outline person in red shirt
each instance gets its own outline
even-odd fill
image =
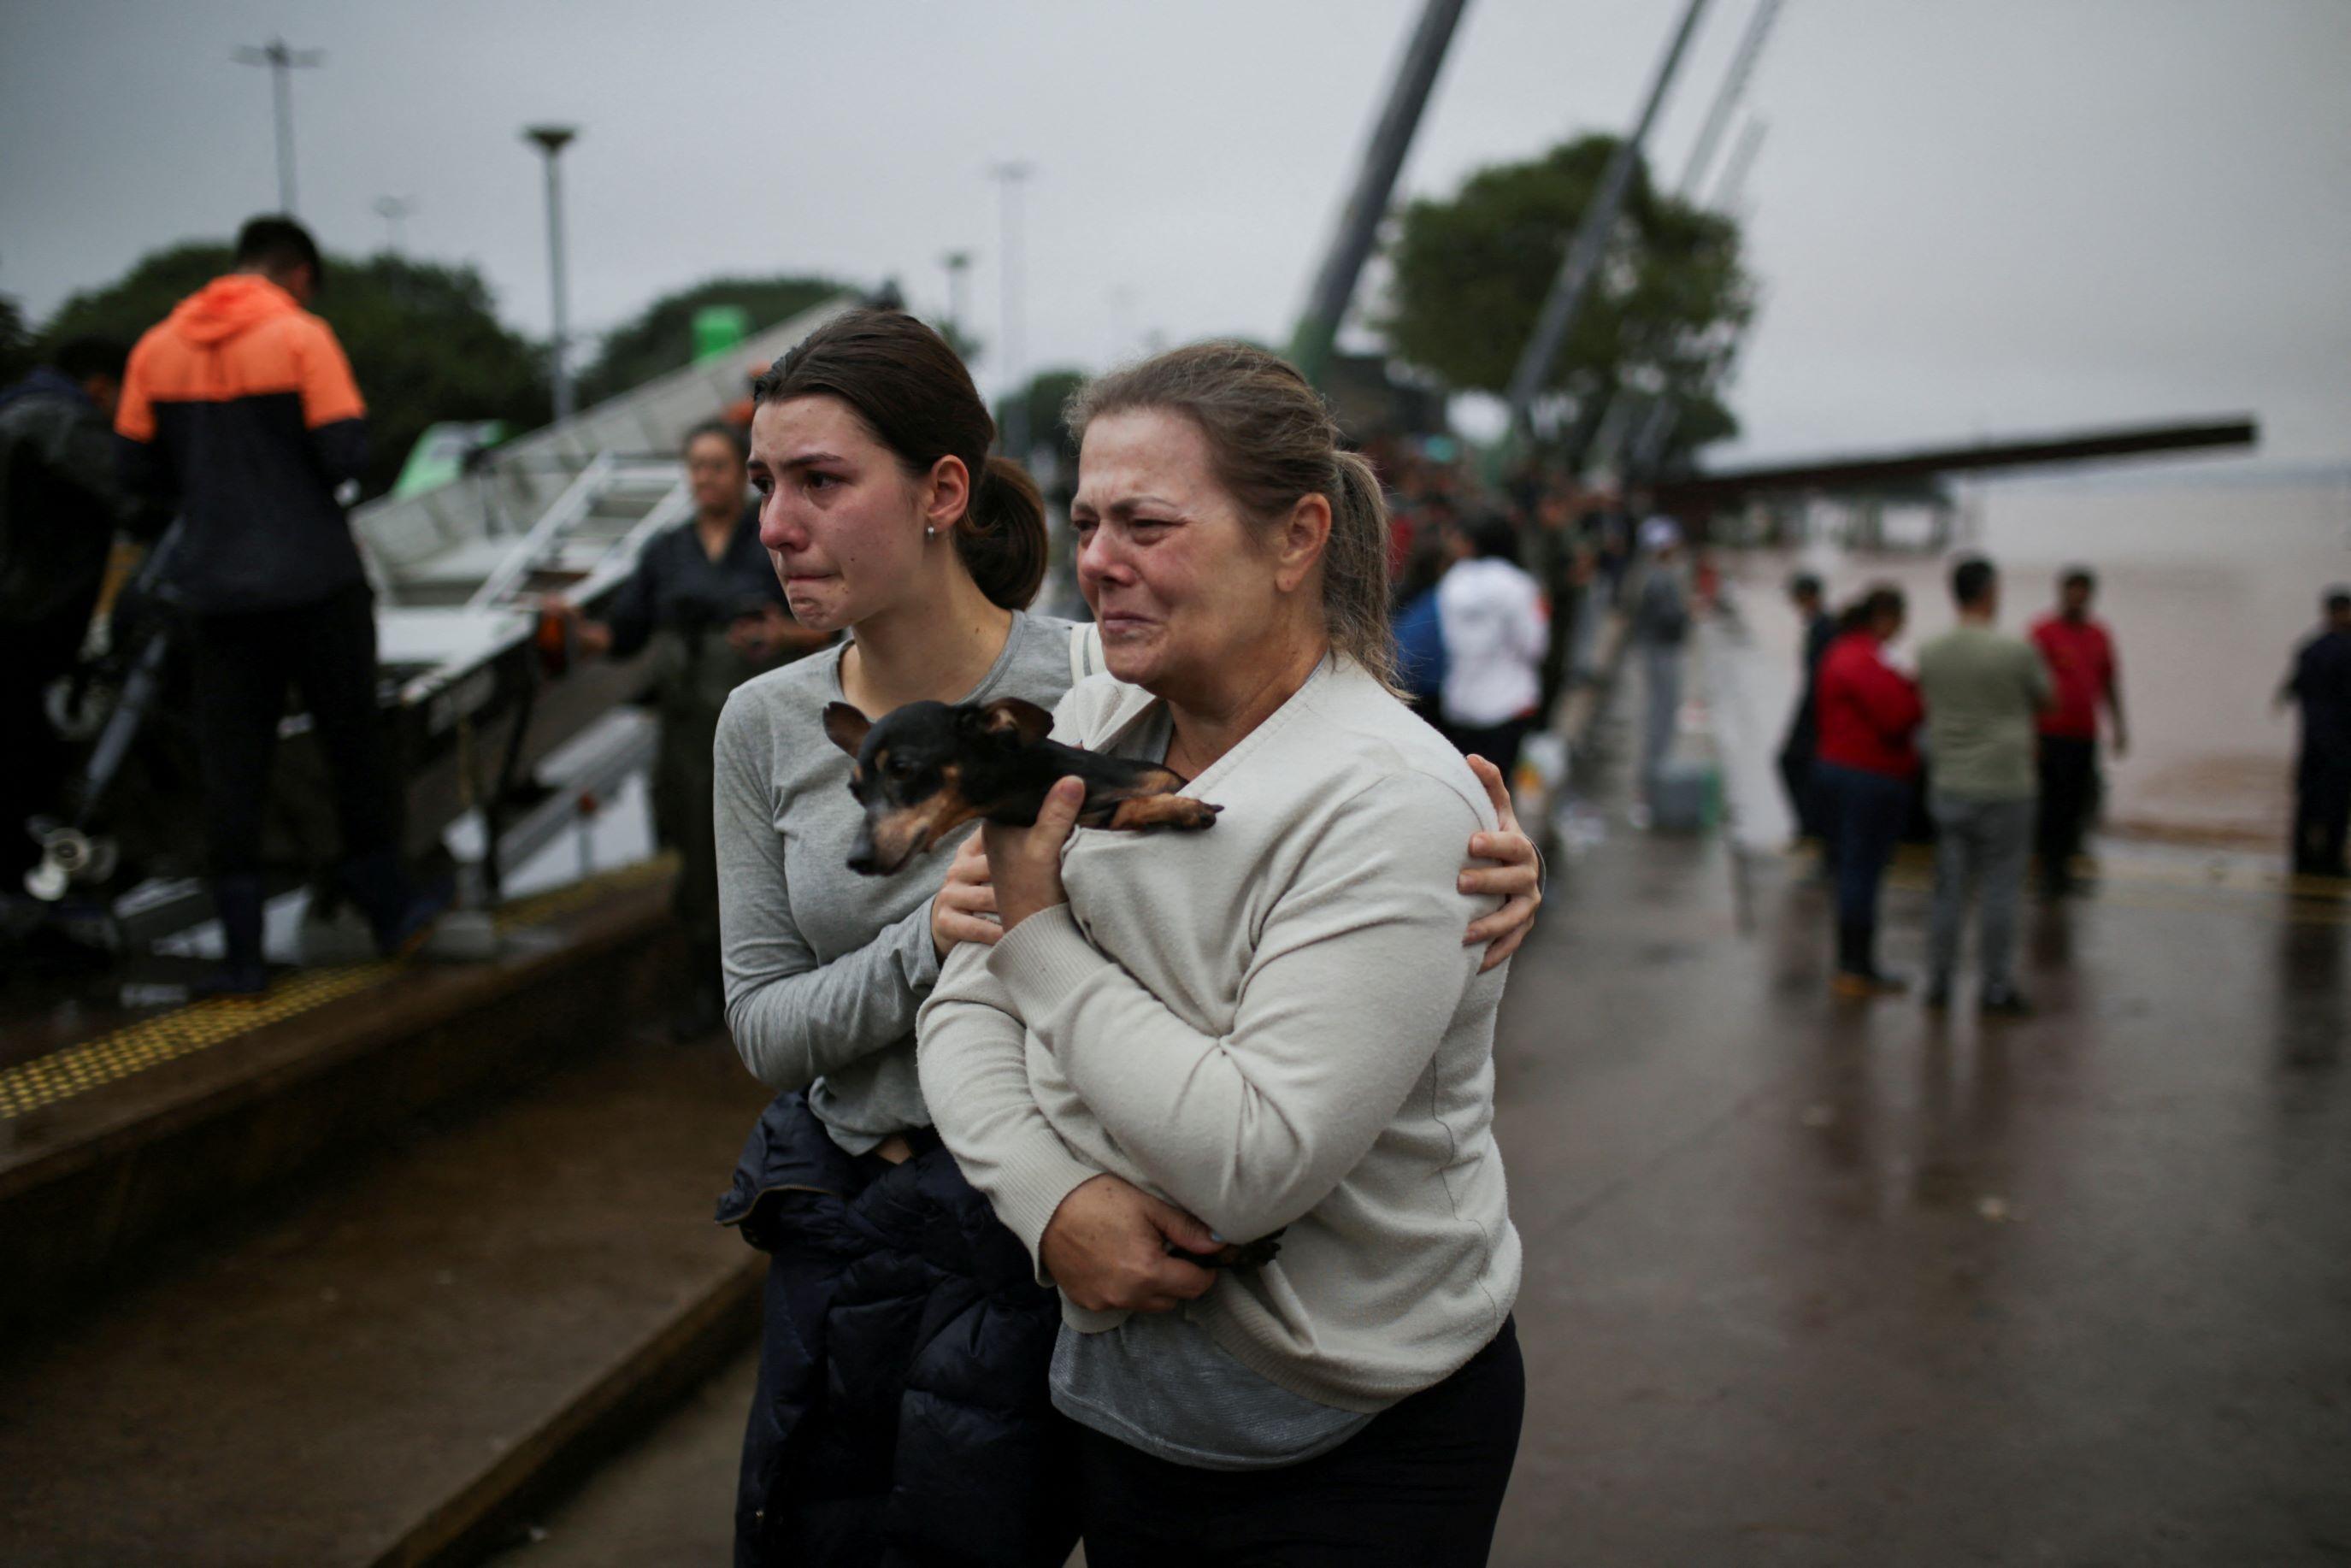
[[[2041,789],[2036,845],[2045,896],[2062,897],[2075,888],[2072,870],[2100,791],[2097,760],[2100,706],[2111,715],[2113,754],[2119,759],[2128,748],[2114,642],[2107,629],[2089,615],[2096,581],[2086,567],[2068,567],[2059,580],[2059,608],[2032,625],[2032,637],[2050,669],[2055,687],[2055,702],[2038,720],[2038,762]]]
[[[1898,589],[1880,585],[1850,611],[1820,664],[1816,695],[1818,737],[1813,778],[1835,834],[1837,956],[1833,988],[1840,997],[1861,998],[1900,991],[1903,983],[1881,971],[1875,961],[1878,888],[1907,822],[1918,761],[1914,737],[1925,712],[1917,684],[1887,659],[1885,649],[1903,629],[1907,603]]]

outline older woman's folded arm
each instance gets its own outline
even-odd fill
[[[1464,835],[1481,824],[1468,802],[1436,779],[1410,772],[1391,775],[1362,790],[1334,815],[1268,915],[1228,1030],[1217,1035],[1195,1029],[1083,937],[1066,904],[1029,917],[995,946],[987,963],[1019,1015],[1057,1057],[1075,1090],[1115,1141],[1170,1197],[1234,1243],[1275,1232],[1322,1201],[1365,1155],[1426,1071],[1477,970],[1479,955],[1458,943],[1474,902],[1455,891]]]
[[[1039,1281],[1050,1284],[1040,1260],[1040,1239],[1064,1197],[1101,1171],[1071,1152],[1038,1107],[1030,1088],[1026,1058],[1026,1029],[999,981],[988,970],[986,946],[964,943],[951,954],[918,1019],[918,1063],[924,1094],[936,1127],[963,1172],[1039,1262]]]

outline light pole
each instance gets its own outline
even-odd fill
[[[1008,161],[993,165],[989,173],[1001,183],[1002,239],[1000,248],[1002,294],[1000,347],[1002,369],[1007,384],[1007,407],[1003,435],[1006,454],[1017,462],[1027,463],[1029,443],[1027,390],[1021,383],[1021,317],[1019,191],[1022,183],[1034,172],[1033,165],[1024,161]]]
[[[233,57],[239,63],[268,67],[272,71],[280,204],[283,213],[290,218],[296,212],[294,163],[290,96],[290,72],[293,68],[317,67],[324,61],[324,50],[291,48],[278,37],[263,47],[238,47]]]
[[[574,413],[574,392],[568,361],[568,311],[559,169],[559,155],[578,134],[575,127],[544,124],[525,128],[524,137],[540,149],[545,160],[547,214],[549,260],[552,332],[551,366],[554,419],[560,423]]]
[[[951,335],[957,340],[956,346],[960,353],[963,350],[962,337],[966,305],[966,287],[971,256],[968,251],[956,250],[946,253],[941,259],[947,275],[948,298],[948,324]]]
[[[376,199],[372,209],[385,219],[387,226],[387,250],[395,254],[402,250],[402,234],[401,225],[415,205],[413,199],[385,196]]]

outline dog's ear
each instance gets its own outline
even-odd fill
[[[872,721],[858,709],[844,702],[833,702],[825,708],[822,720],[826,735],[842,750],[853,758],[859,757],[863,741],[872,727]]]
[[[977,716],[979,727],[984,733],[1010,735],[1022,745],[1032,745],[1043,741],[1050,736],[1053,722],[1051,714],[1037,705],[1018,698],[1007,698],[989,703],[978,710]]]

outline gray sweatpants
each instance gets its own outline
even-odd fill
[[[1929,967],[1932,979],[1947,984],[1956,966],[1968,899],[1972,889],[1979,901],[1980,968],[1983,990],[1993,993],[2011,988],[2017,915],[2032,836],[2035,803],[2032,800],[1980,800],[1935,791],[1929,800],[1938,834],[1929,936]]]
[[[1644,641],[1637,644],[1644,673],[1645,706],[1639,781],[1644,799],[1653,792],[1673,747],[1681,699],[1684,643]]]

